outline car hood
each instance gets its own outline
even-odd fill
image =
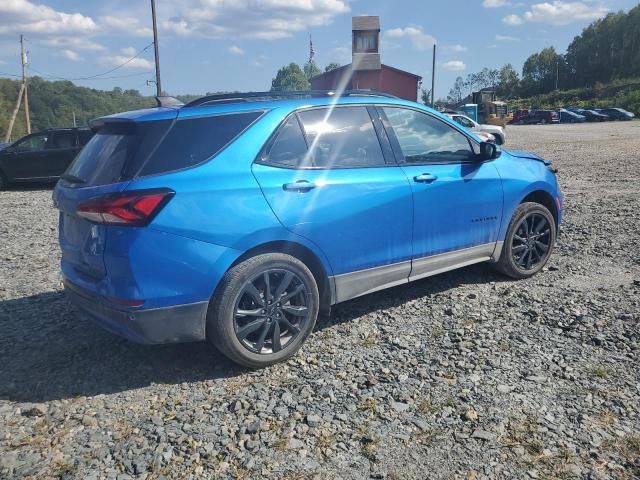
[[[543,158],[536,154],[532,152],[523,151],[503,150],[510,155],[514,157],[533,160],[541,162],[547,165],[551,165],[552,163],[551,161]]]
[[[503,129],[499,126],[486,124],[479,124],[481,131],[488,132],[502,133]]]

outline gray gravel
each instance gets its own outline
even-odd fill
[[[509,147],[532,150],[555,160],[566,196],[567,212],[561,239],[548,267],[533,279],[515,282],[496,275],[487,265],[478,265],[344,303],[320,324],[300,353],[288,363],[253,372],[237,368],[205,344],[148,347],[133,344],[104,332],[79,316],[63,297],[58,271],[57,220],[48,189],[0,191],[0,478],[276,478],[280,479],[325,478],[595,479],[640,477],[640,240],[640,122],[590,125],[508,127]]]

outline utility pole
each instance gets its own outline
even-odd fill
[[[155,0],[151,0],[152,19],[153,25],[154,48],[155,58],[156,84],[157,96],[162,96],[161,79],[160,74],[159,51],[157,30],[156,11]]]
[[[4,142],[7,143],[9,142],[11,137],[12,131],[16,117],[20,107],[25,85],[22,82],[19,92],[17,100],[16,105],[12,114],[5,137]]]
[[[24,38],[22,34],[20,35],[21,51],[22,75],[22,80],[24,87],[23,95],[24,95],[25,112],[26,126],[27,130],[27,134],[31,134],[31,129],[28,96],[27,71],[27,66],[28,62],[27,55],[24,45]]]
[[[434,101],[435,79],[436,57],[436,45],[434,42],[433,49],[432,71],[431,96],[431,107],[434,108]]]

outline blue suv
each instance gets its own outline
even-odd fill
[[[562,216],[562,197],[551,163],[530,152],[501,151],[496,145],[481,142],[472,132],[423,105],[372,92],[355,91],[336,94],[329,92],[263,93],[208,96],[185,105],[159,98],[159,107],[98,118],[90,124],[95,134],[57,184],[53,200],[60,211],[59,236],[64,287],[73,303],[102,327],[139,343],[159,343],[209,340],[234,362],[258,368],[284,360],[296,352],[313,329],[318,314],[345,300],[479,262],[493,262],[498,269],[513,278],[526,278],[540,271],[550,257]]]

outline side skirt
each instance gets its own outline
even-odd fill
[[[332,304],[343,302],[350,299],[402,284],[473,264],[488,261],[497,261],[502,247],[502,242],[486,244],[430,256],[411,261],[407,261],[334,276],[332,280],[334,281],[336,294],[332,300]]]

